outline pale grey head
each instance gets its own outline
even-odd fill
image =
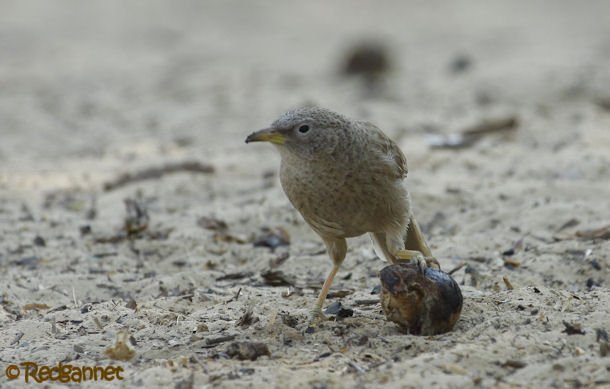
[[[329,110],[317,107],[305,107],[286,112],[273,122],[270,127],[256,132],[247,137],[246,143],[257,141],[267,141],[277,145],[282,153],[288,152],[295,156],[306,159],[319,159],[329,155],[333,152],[346,136],[351,124],[349,119]]]

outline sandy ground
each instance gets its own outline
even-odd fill
[[[602,357],[604,331],[610,331],[610,236],[593,237],[582,232],[610,225],[610,3],[606,1],[504,2],[333,2],[131,2],[47,2],[2,1],[0,17],[0,353],[2,387],[22,387],[23,378],[8,382],[4,368],[27,360],[54,367],[60,362],[84,366],[113,364],[125,368],[125,381],[97,383],[109,387],[407,387],[610,387],[610,357]],[[416,213],[444,270],[454,269],[466,300],[462,315],[452,333],[429,337],[404,335],[384,317],[373,293],[383,261],[376,257],[367,238],[354,238],[328,303],[338,301],[355,312],[352,317],[326,323],[313,334],[304,333],[306,313],[331,265],[320,241],[292,208],[281,190],[277,173],[280,158],[269,145],[244,145],[245,135],[268,124],[283,111],[311,102],[377,124],[401,145],[410,163],[408,182]],[[373,38],[385,42],[393,67],[373,93],[359,80],[339,75],[346,49],[356,41]],[[457,132],[483,121],[507,116],[519,119],[516,129],[487,135],[469,147],[453,150],[430,148],[431,136]],[[176,173],[104,191],[103,185],[122,174],[184,161],[213,165],[214,173]],[[147,208],[151,220],[144,235],[125,240],[118,234],[125,221],[125,198],[136,199]],[[229,357],[230,345],[237,341],[265,342],[271,354],[248,362]],[[286,229],[291,243],[275,250],[252,246],[265,227]],[[123,331],[136,355],[128,361],[112,361],[105,352]],[[291,286],[272,286],[260,275],[269,270],[281,271]],[[218,229],[203,217],[225,222],[227,229]],[[251,309],[251,320],[239,320]]]

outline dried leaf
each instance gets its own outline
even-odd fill
[[[127,302],[125,306],[130,309],[135,310],[137,310],[137,302],[132,298],[130,298]]]
[[[135,351],[130,348],[127,344],[128,340],[128,333],[125,331],[121,331],[117,336],[115,344],[105,350],[105,354],[110,358],[114,360],[127,361],[131,359],[135,356]]]
[[[267,285],[272,286],[295,286],[295,281],[294,277],[286,275],[282,271],[276,270],[268,270],[261,273],[261,276]]]
[[[258,357],[266,355],[266,356],[270,356],[271,354],[267,345],[263,343],[259,342],[234,342],[227,347],[226,353],[232,358],[243,360],[248,360],[255,361]]]
[[[226,222],[216,218],[212,217],[202,216],[197,221],[197,225],[205,229],[217,231],[225,231],[229,228]]]
[[[253,312],[252,307],[248,307],[244,313],[236,322],[237,326],[246,328],[255,323],[259,321],[258,317],[254,316]]]
[[[515,268],[520,267],[521,263],[517,260],[513,258],[505,258],[503,259],[504,263],[504,267],[505,266],[509,268]]]
[[[564,326],[565,328],[563,332],[569,335],[574,335],[576,334],[583,335],[586,333],[585,332],[582,328],[580,323],[569,323],[565,321],[563,321]]]
[[[240,244],[244,244],[249,242],[248,238],[243,236],[232,234],[227,233],[229,232],[223,231],[217,231],[212,237],[212,239],[217,242],[236,243]]]
[[[577,231],[575,235],[580,238],[587,240],[602,239],[606,240],[610,239],[610,226],[600,227],[602,228],[583,230]]]
[[[22,309],[25,311],[34,310],[45,310],[50,309],[50,306],[46,305],[48,304],[36,303],[28,303],[30,304],[25,304]]]

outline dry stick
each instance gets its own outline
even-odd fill
[[[224,335],[226,336],[222,336],[214,338],[207,338],[205,342],[206,344],[202,347],[205,348],[210,348],[214,347],[219,344],[228,341],[230,341],[236,338],[236,335]]]
[[[503,276],[503,279],[504,283],[508,290],[513,290],[514,288],[512,284],[508,278],[507,276]]]
[[[72,288],[72,295],[75,309],[76,308],[78,308],[78,305],[75,293],[75,289],[73,285]]]
[[[104,327],[101,322],[97,316],[94,316],[94,322],[100,331],[101,331],[105,328]]]
[[[242,289],[241,287],[240,287],[234,296],[232,296],[228,301],[227,299],[226,303],[229,303],[233,301],[237,301],[241,293]]]
[[[484,120],[478,124],[463,130],[462,133],[467,136],[479,136],[487,134],[501,131],[514,129],[518,124],[518,120],[516,116],[508,116],[506,117],[502,117],[491,119]]]
[[[455,133],[442,137],[441,141],[435,142],[430,146],[433,148],[445,148],[454,149],[463,148],[471,146],[484,136],[490,134],[516,129],[519,123],[518,117],[512,115],[510,116],[487,119],[480,122],[480,123],[464,129],[458,133]]]
[[[355,370],[360,373],[365,373],[366,371],[365,369],[354,362],[352,361],[348,361],[347,364]]]
[[[151,179],[161,178],[164,175],[180,172],[187,172],[209,174],[214,172],[214,167],[208,164],[204,164],[196,161],[187,161],[187,162],[168,164],[161,167],[154,167],[145,169],[135,173],[127,173],[123,174],[113,181],[106,182],[103,186],[105,191],[113,190],[131,183]]]
[[[466,144],[472,144],[476,142],[485,135],[515,129],[518,124],[518,119],[514,116],[510,116],[493,119],[487,119],[478,124],[463,130],[461,134],[464,138]]]
[[[360,300],[356,300],[355,303],[357,305],[374,305],[380,303],[380,300],[378,299],[358,299]]]
[[[448,272],[446,272],[450,275],[451,275],[458,271],[467,265],[467,263],[465,262],[463,262]]]

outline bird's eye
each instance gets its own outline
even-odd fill
[[[301,125],[298,129],[299,132],[304,134],[308,132],[310,128],[308,125]]]

